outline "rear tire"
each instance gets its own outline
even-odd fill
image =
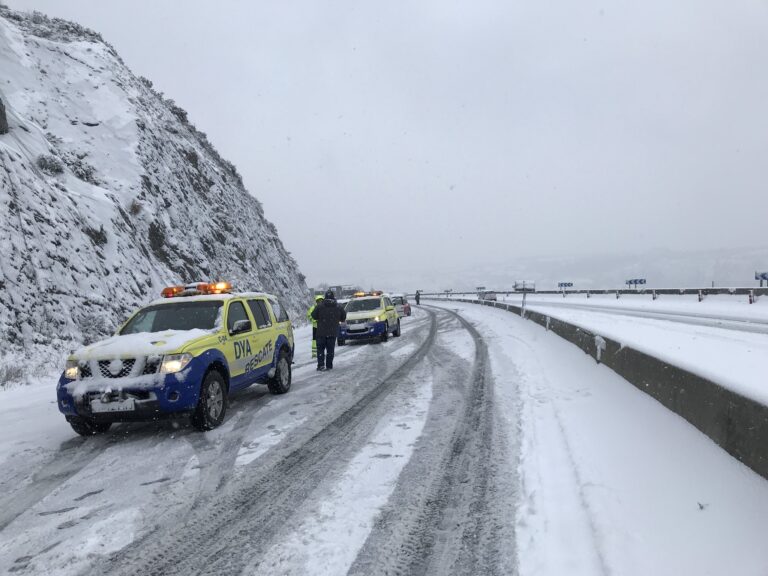
[[[393,337],[399,337],[401,334],[401,328],[400,321],[398,318],[397,325],[395,331],[393,331]]]
[[[226,412],[228,404],[227,387],[223,376],[216,370],[211,370],[206,375],[201,386],[199,400],[191,419],[191,423],[194,428],[200,431],[212,430],[218,426],[223,422]]]
[[[97,422],[93,420],[81,417],[70,417],[68,421],[73,430],[78,434],[85,437],[102,434],[108,431],[112,424],[111,422]]]
[[[282,349],[279,354],[275,369],[274,377],[268,380],[267,385],[271,394],[282,394],[286,393],[290,390],[291,382],[291,369],[288,352],[284,349]]]

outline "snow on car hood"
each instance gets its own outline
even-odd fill
[[[93,360],[123,358],[133,358],[143,356],[161,355],[175,351],[195,339],[203,336],[210,335],[210,331],[200,329],[184,330],[185,331],[173,330],[159,332],[130,334],[126,335],[117,335],[82,348],[73,353],[73,357],[79,360]]]
[[[376,316],[381,316],[385,313],[383,309],[379,308],[380,309],[355,312],[348,312],[346,318],[347,322],[351,320],[368,319],[372,319]]]

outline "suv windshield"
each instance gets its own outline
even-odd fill
[[[350,301],[346,306],[346,311],[349,312],[372,311],[382,308],[381,299],[377,298],[375,299],[355,299]]]
[[[190,302],[177,302],[170,304],[161,304],[147,307],[139,311],[126,325],[121,331],[121,335],[134,334],[144,332],[157,332],[169,330],[189,330],[196,329],[209,330],[214,329],[222,306],[222,301],[192,301]]]

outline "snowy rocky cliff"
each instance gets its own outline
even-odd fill
[[[55,366],[70,347],[111,330],[130,310],[157,297],[163,285],[204,279],[229,279],[242,289],[267,291],[281,296],[295,319],[302,319],[308,289],[295,261],[284,248],[273,225],[266,220],[260,203],[247,192],[235,167],[218,155],[207,138],[189,122],[186,112],[153,90],[151,82],[133,75],[114,50],[96,34],[77,25],[37,14],[19,13],[0,5],[0,99],[4,103],[9,129],[0,139],[0,383],[21,373]]]

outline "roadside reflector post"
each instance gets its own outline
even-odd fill
[[[755,301],[755,299],[754,290],[750,290],[749,293],[749,304],[753,304]]]
[[[620,291],[618,290],[616,290],[616,299],[618,300],[620,297]]]
[[[704,297],[703,291],[701,290],[699,290],[698,293],[698,301],[701,302],[703,301]]]
[[[652,300],[656,301],[655,300],[659,297],[658,296],[655,289],[653,290],[652,291]]]

